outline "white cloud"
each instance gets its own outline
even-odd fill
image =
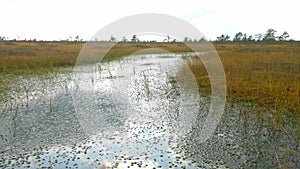
[[[0,3],[1,8],[0,13],[0,27],[1,29],[0,36],[8,36],[15,39],[17,35],[23,38],[54,39],[61,39],[79,35],[84,39],[88,39],[101,28],[110,23],[116,20],[129,15],[148,12],[169,14],[184,19],[198,27],[209,39],[214,39],[221,34],[228,34],[232,36],[239,31],[246,32],[248,35],[258,33],[264,33],[269,27],[278,30],[278,34],[286,30],[290,33],[291,37],[295,39],[300,39],[299,26],[296,19],[299,14],[297,9],[298,5],[297,1],[288,0],[282,1],[262,1],[258,0],[246,1],[230,0],[224,1],[218,0],[210,1],[202,0],[180,1],[164,1],[160,0],[146,1],[135,0],[119,1],[114,0],[110,1],[86,0],[74,1],[68,0],[64,1],[58,0],[29,0],[25,1],[19,0],[12,1],[6,0],[2,0]]]

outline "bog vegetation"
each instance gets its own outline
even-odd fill
[[[223,35],[219,37],[214,41],[214,45],[221,59],[225,70],[227,83],[227,100],[233,103],[246,102],[255,105],[261,118],[265,118],[264,111],[272,112],[272,116],[274,123],[274,129],[281,127],[283,116],[288,116],[292,114],[296,119],[297,123],[300,123],[300,49],[299,42],[293,41],[286,41],[289,36],[286,31],[280,37],[275,37],[275,30],[269,29],[264,37],[260,36],[258,41],[240,32],[239,31],[231,42],[228,36]],[[75,65],[79,53],[85,42],[78,41],[74,42],[56,42],[16,41],[4,41],[0,41],[0,87],[1,97],[5,97],[5,93],[9,90],[10,83],[13,83],[14,77],[22,75],[44,74],[62,71],[61,67],[71,67]],[[168,40],[168,42],[140,42],[136,38],[128,42],[124,40],[113,47],[106,55],[106,61],[116,59],[142,49],[157,48],[173,52],[186,52],[191,51],[184,43]],[[210,92],[210,85],[209,78],[203,65],[199,59],[193,59],[187,63],[191,69],[201,89]],[[191,43],[200,42],[205,49],[206,42],[205,38],[195,42],[186,37],[185,41]],[[99,43],[103,48],[113,42],[95,42],[93,43]],[[115,37],[111,37],[111,41],[115,41]]]

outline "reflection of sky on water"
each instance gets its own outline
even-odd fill
[[[157,54],[155,55],[139,55],[134,57],[126,58],[120,63],[115,63],[101,64],[94,75],[87,77],[94,79],[91,81],[85,80],[78,86],[84,86],[83,94],[78,94],[79,101],[88,89],[93,89],[97,101],[96,105],[89,104],[89,108],[98,106],[100,113],[95,113],[91,116],[87,116],[84,110],[79,105],[79,119],[89,119],[81,121],[89,122],[81,125],[90,133],[96,133],[100,130],[104,134],[100,140],[102,147],[111,155],[103,156],[104,161],[116,163],[111,159],[123,157],[131,158],[131,160],[140,160],[152,162],[156,166],[161,166],[167,168],[176,161],[175,155],[179,161],[180,154],[174,153],[170,145],[183,138],[185,134],[189,132],[194,124],[199,110],[198,104],[199,98],[197,87],[191,72],[182,72],[186,75],[191,75],[184,80],[177,78],[179,70],[184,71],[189,70],[179,57],[173,54],[168,55],[164,54]],[[105,130],[101,130],[101,125],[106,121]],[[91,124],[92,119],[101,119],[101,121],[95,121]],[[113,118],[113,123],[110,123]]]
[[[95,136],[86,142],[71,146],[55,146],[46,150],[34,153],[26,157],[24,164],[18,165],[18,168],[26,168],[28,165],[31,168],[40,168],[44,167],[63,168],[100,168],[104,165],[108,166],[108,164],[117,168],[127,168],[129,165],[132,168],[151,168],[160,166],[163,168],[169,168],[170,164],[172,164],[174,168],[179,168],[184,165],[187,168],[195,168],[188,165],[188,160],[180,160],[181,155],[173,152],[169,145],[168,140],[164,139],[159,139],[155,140],[156,144],[161,145],[154,148],[159,149],[166,151],[160,153],[160,155],[151,154],[151,151],[147,154],[142,155],[138,157],[132,157],[133,154],[141,151],[137,149],[133,150],[137,146],[135,141],[131,140],[132,142],[128,144],[128,147],[121,147],[114,143],[115,140],[105,139],[99,136]],[[152,144],[154,140],[147,142],[140,142],[139,147],[145,147]],[[128,154],[122,155],[115,153],[121,149],[125,152],[128,151]],[[110,149],[106,147],[101,147],[104,145],[110,145]],[[12,160],[10,164],[16,163],[16,160]]]
[[[7,126],[19,121],[24,125],[17,128],[15,133],[1,132],[2,134],[15,135],[13,140],[11,136],[6,144],[12,151],[7,152],[6,157],[0,161],[4,166],[11,165],[21,168],[40,168],[44,167],[63,168],[95,168],[101,166],[103,162],[112,165],[118,164],[119,168],[125,167],[129,164],[140,168],[160,166],[167,169],[171,164],[178,166],[187,164],[179,163],[181,154],[173,150],[178,141],[183,138],[186,133],[192,129],[196,115],[199,110],[198,106],[199,96],[197,92],[197,86],[190,76],[187,80],[177,78],[179,70],[185,71],[189,70],[180,59],[180,55],[154,54],[156,55],[139,55],[125,59],[121,61],[81,67],[77,77],[71,84],[65,85],[57,83],[58,87],[54,85],[54,91],[50,99],[41,95],[31,102],[27,102],[28,106],[20,109],[20,114],[5,119]],[[74,108],[70,100],[70,91],[75,91],[75,103],[76,114],[74,114]],[[27,131],[31,131],[24,136],[22,134]],[[30,114],[22,114],[24,110]],[[84,130],[85,134],[79,131]]]

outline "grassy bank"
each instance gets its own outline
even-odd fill
[[[69,66],[74,65],[79,52],[84,44],[82,43],[47,43],[43,42],[39,43],[35,42],[0,42],[0,72],[8,74],[19,74],[36,73],[52,71],[56,67],[65,66]]]
[[[58,67],[69,66],[74,66],[80,51],[85,43],[79,42],[0,42],[0,73],[13,74],[21,74],[36,73],[52,71],[54,69]],[[106,55],[105,59],[106,61],[115,59],[125,55],[128,55],[142,49],[157,48],[165,50],[172,52],[180,52],[189,51],[189,49],[184,45],[180,43],[119,43],[111,49]],[[109,47],[112,43],[94,43],[94,45],[89,45],[90,49],[91,55],[99,55],[99,53],[104,53]],[[86,62],[93,62],[93,60],[89,60],[89,58],[87,58]]]
[[[300,45],[279,44],[250,44],[246,45],[240,44],[219,44],[214,45],[222,61],[226,74],[227,96],[228,101],[235,103],[240,102],[252,104],[257,108],[259,115],[263,119],[272,118],[274,130],[280,128],[283,121],[283,116],[290,116],[294,117],[297,123],[300,123]],[[199,60],[195,60],[190,65],[191,68],[195,75],[200,87],[206,88],[209,91],[210,84],[205,69]],[[241,111],[242,114],[247,114],[247,108]]]

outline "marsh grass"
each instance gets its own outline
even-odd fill
[[[77,58],[81,50],[85,43],[81,42],[8,42],[0,42],[0,73],[19,74],[26,74],[47,73],[53,71],[56,67],[71,66],[75,66]],[[81,58],[83,59],[81,63],[91,63],[99,61],[97,55],[102,54],[106,54],[102,61],[109,61],[119,59],[124,56],[129,55],[133,53],[142,49],[157,48],[172,52],[182,52],[191,51],[189,48],[181,43],[118,43],[110,49],[109,48],[113,43],[94,42],[86,44],[86,49],[85,53],[89,55]],[[104,53],[104,52],[109,49],[108,53]]]
[[[66,66],[70,66],[74,65],[79,52],[83,44],[79,43],[70,43],[38,42],[0,42],[0,72],[8,74],[19,74],[46,73],[54,71],[55,67]]]
[[[284,120],[283,116],[292,118],[297,123],[299,123],[300,109],[300,45],[279,44],[250,44],[246,45],[238,44],[223,44],[221,45],[214,45],[220,57],[224,67],[226,76],[227,94],[227,100],[236,103],[245,103],[255,105],[256,109],[261,111],[259,115],[262,119],[269,120],[272,124],[272,130],[281,129]],[[188,64],[195,76],[199,86],[209,92],[210,92],[210,83],[205,68],[199,59],[194,59],[188,63]],[[243,112],[247,111],[250,113],[246,108],[241,108]],[[300,133],[300,129],[298,128],[298,133]]]

